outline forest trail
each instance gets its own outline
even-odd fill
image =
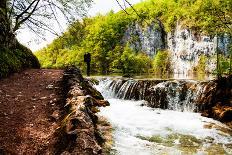
[[[60,82],[62,81],[63,74],[63,70],[34,69],[29,69],[31,70],[26,70],[20,73],[16,73],[7,78],[0,80],[0,154],[21,154],[25,153],[28,154],[43,153],[52,151],[53,147],[57,140],[55,133],[56,129],[58,126],[61,113],[60,110],[60,102],[62,98]]]

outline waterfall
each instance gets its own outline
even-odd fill
[[[230,128],[221,123],[210,118],[202,117],[200,113],[193,113],[193,111],[197,109],[199,103],[206,103],[203,99],[210,97],[215,87],[215,82],[212,81],[202,82],[187,80],[171,80],[167,81],[161,80],[145,80],[105,78],[100,80],[98,85],[95,86],[109,102],[110,106],[102,108],[101,107],[99,115],[104,116],[111,123],[114,128],[113,133],[114,142],[112,154],[123,154],[121,155],[134,154],[148,155],[157,154],[232,154],[232,133]],[[140,105],[145,104],[150,107]],[[149,108],[151,107],[158,107],[159,108]]]
[[[193,112],[203,108],[201,103],[203,102],[202,99],[207,98],[207,92],[212,90],[217,86],[212,82],[201,82],[190,80],[172,80],[168,81],[162,80],[146,80],[124,79],[114,79],[108,78],[100,80],[99,85],[101,92],[108,98],[115,98],[129,100],[145,100],[147,106],[155,108],[159,108],[172,110],[179,111],[188,111]]]

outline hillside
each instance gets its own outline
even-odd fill
[[[126,12],[122,11],[115,13],[111,11],[107,14],[83,19],[83,21],[77,21],[69,26],[68,30],[62,35],[45,48],[37,52],[36,55],[44,68],[62,68],[68,65],[74,65],[79,67],[84,71],[86,68],[83,59],[84,54],[88,52],[92,55],[91,69],[93,73],[108,74],[114,72],[127,74],[128,73],[142,73],[153,72],[162,74],[164,71],[170,73],[182,73],[187,74],[190,72],[199,72],[203,73],[208,72],[215,72],[216,66],[216,50],[222,51],[222,60],[220,66],[221,72],[229,72],[229,53],[231,41],[231,12],[232,2],[228,0],[221,1],[197,0],[162,0],[158,1],[154,0],[147,0],[134,6],[135,11],[131,8],[127,9]]]

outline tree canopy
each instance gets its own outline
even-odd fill
[[[56,34],[56,32],[52,29],[49,21],[53,20],[59,25],[60,23],[58,15],[63,15],[66,20],[70,22],[76,20],[78,16],[82,16],[85,14],[86,10],[91,4],[92,0],[71,0],[73,1],[67,0],[0,0],[0,25],[1,29],[0,34],[0,38],[1,44],[8,45],[6,44],[10,43],[16,31],[22,26],[26,26],[30,29],[36,33],[38,33],[44,30],[50,31],[51,33]]]

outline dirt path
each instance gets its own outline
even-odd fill
[[[63,72],[62,70],[48,70],[30,69],[32,70],[27,70],[21,73],[15,74],[5,79],[0,80],[0,154],[42,154],[45,152],[50,152],[52,148],[49,147],[54,144],[56,140],[54,136],[54,132],[58,125],[59,113],[59,102],[61,98],[60,91],[59,82],[62,78]]]

